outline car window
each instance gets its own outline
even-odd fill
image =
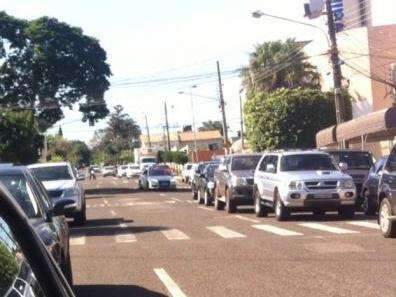
[[[337,170],[330,156],[325,154],[297,154],[295,155],[287,155],[282,157],[281,162],[281,171],[306,171],[327,170]]]
[[[254,170],[256,167],[261,157],[260,155],[248,155],[246,156],[241,156],[233,157],[231,166],[231,170]]]
[[[42,216],[39,206],[37,202],[37,198],[34,193],[34,191],[28,181],[25,175],[21,174],[4,174],[0,175],[0,180],[14,198],[25,213],[29,218],[37,218]]]
[[[333,157],[337,164],[341,162],[346,163],[347,163],[348,167],[348,169],[369,169],[373,164],[373,160],[372,156],[369,152],[355,151],[333,151],[329,153],[333,156]]]
[[[266,165],[271,164],[273,165],[275,169],[275,173],[277,172],[278,156],[272,155],[270,156],[268,156],[266,161]],[[264,171],[267,171],[267,168],[265,168]]]
[[[65,180],[72,180],[73,176],[71,171],[67,165],[63,165],[61,166],[57,166],[39,167],[31,168],[31,170],[35,176],[37,178],[41,181]]]
[[[44,297],[36,278],[29,265],[22,253],[9,227],[0,216],[0,296],[15,297],[27,296],[36,297]]]
[[[40,181],[33,176],[29,177],[31,180],[33,184],[34,182],[33,188],[35,192],[37,197],[39,197],[39,198],[42,203],[42,204],[47,212],[51,210],[53,206],[52,203],[51,199],[50,199],[44,186],[41,181]]]

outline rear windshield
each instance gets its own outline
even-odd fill
[[[145,159],[141,159],[141,163],[156,163],[156,158],[143,158]]]
[[[348,169],[370,169],[373,164],[373,159],[370,153],[366,152],[345,152],[331,151],[333,152],[329,152],[333,157],[336,163],[339,164],[340,162],[347,163],[348,167]]]
[[[232,160],[231,170],[254,170],[256,167],[261,157],[260,155],[252,155],[250,156],[242,156],[234,157]]]
[[[296,155],[291,155],[283,156],[281,160],[281,171],[307,171],[328,170],[337,170],[330,156],[325,154],[298,154]]]
[[[31,170],[35,176],[35,177],[41,181],[65,180],[72,180],[73,178],[71,174],[68,166],[50,166],[46,167],[43,167],[31,168]]]

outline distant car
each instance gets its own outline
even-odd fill
[[[53,202],[58,203],[58,201],[67,201],[72,200],[74,201],[73,206],[75,207],[72,213],[67,214],[68,217],[73,217],[76,224],[81,225],[86,222],[86,207],[85,192],[82,186],[72,170],[70,163],[66,162],[62,162],[60,163],[41,163],[29,165],[28,167],[35,177],[42,182],[47,191],[49,196]]]
[[[112,176],[115,177],[117,172],[115,171],[117,171],[115,166],[104,166],[102,170],[102,176],[104,177],[108,176]]]
[[[389,238],[396,238],[396,146],[394,146],[390,154],[385,163],[384,168],[382,174],[380,178],[378,192],[378,203],[379,207],[378,216],[378,220],[380,225],[380,229],[384,237]]]
[[[139,178],[139,188],[144,190],[161,189],[176,190],[176,181],[173,176],[172,172],[169,168],[162,166],[156,167],[158,166],[151,166],[143,171]]]
[[[122,177],[126,177],[127,173],[128,165],[121,165],[117,167],[117,172],[116,176],[120,178]]]
[[[201,175],[200,176],[197,184],[198,194],[198,203],[202,204],[204,202],[205,206],[209,206],[213,203],[215,185],[214,178],[214,174],[215,170],[219,167],[219,163],[208,163],[204,168]]]
[[[93,165],[92,168],[93,169],[95,173],[100,173],[101,171],[101,170],[100,166],[96,165]]]
[[[193,174],[191,177],[190,183],[192,195],[192,197],[195,201],[196,200],[198,196],[198,183],[200,178],[202,174],[204,169],[210,162],[200,162],[202,163],[198,163],[196,167],[195,165],[192,169],[193,170]]]
[[[334,163],[330,155],[321,151],[314,150],[310,151],[288,151],[268,153],[264,154],[255,171],[254,180],[255,213],[258,217],[267,216],[269,210],[274,210],[276,219],[280,221],[288,219],[292,212],[311,211],[317,216],[323,216],[326,211],[337,210],[340,216],[347,218],[353,218],[355,211],[355,206],[356,188],[352,179],[349,175],[342,173]]]
[[[378,209],[378,191],[379,181],[381,176],[383,172],[383,167],[388,157],[382,157],[372,166],[366,179],[363,183],[361,192],[361,196],[363,200],[362,204],[362,208],[366,215],[371,215],[375,214]]]
[[[138,176],[142,173],[141,172],[139,165],[135,164],[129,164],[126,170],[126,174],[127,178],[130,178]]]
[[[68,206],[73,208],[73,200],[51,201],[41,182],[36,179],[26,167],[20,166],[14,166],[16,167],[0,168],[0,181],[10,193],[29,219],[32,225],[43,242],[60,267],[70,283],[72,283],[72,269],[70,260],[69,241],[69,229],[64,214],[67,210],[64,208]]]
[[[262,155],[263,154],[237,154],[226,156],[215,172],[215,207],[218,211],[225,207],[228,213],[234,213],[239,205],[253,205],[254,200],[253,197],[253,181],[254,171]]]
[[[192,164],[190,163],[188,163],[183,166],[182,175],[181,173],[182,177],[182,181],[188,183],[190,178],[190,172],[192,168]]]

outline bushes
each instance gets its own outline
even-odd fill
[[[188,157],[184,152],[172,151],[159,151],[157,154],[158,163],[159,162],[164,162],[180,164],[184,164],[188,162]]]

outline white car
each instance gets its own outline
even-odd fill
[[[102,170],[102,173],[103,177],[110,176],[115,176],[116,174],[116,167],[114,166],[104,166]]]
[[[126,174],[127,178],[131,178],[137,176],[138,176],[142,173],[141,172],[139,165],[135,164],[129,164],[127,170],[126,169]]]
[[[324,215],[327,210],[336,210],[342,217],[349,218],[353,218],[355,209],[356,187],[352,179],[349,175],[342,173],[334,163],[330,155],[321,151],[311,150],[313,151],[291,151],[267,153],[262,157],[256,168],[254,175],[254,183],[253,194],[255,202],[255,212],[257,216],[267,216],[269,209],[274,209],[276,218],[280,221],[288,218],[291,212],[306,211],[313,211],[314,215]]]
[[[79,180],[75,175],[69,162],[61,162],[59,163],[41,163],[29,165],[28,167],[34,176],[42,182],[47,191],[49,196],[52,200],[57,201],[66,199],[75,201],[74,203],[75,209],[71,215],[77,224],[84,224],[86,220],[86,208],[85,193],[83,187],[78,181]]]
[[[119,167],[118,165],[117,172],[116,176],[120,178],[123,177],[125,177],[127,174],[128,165],[120,165]]]
[[[190,163],[188,163],[183,166],[182,175],[182,181],[186,182],[187,183],[189,182],[190,178],[190,172],[192,168],[192,164]]]

